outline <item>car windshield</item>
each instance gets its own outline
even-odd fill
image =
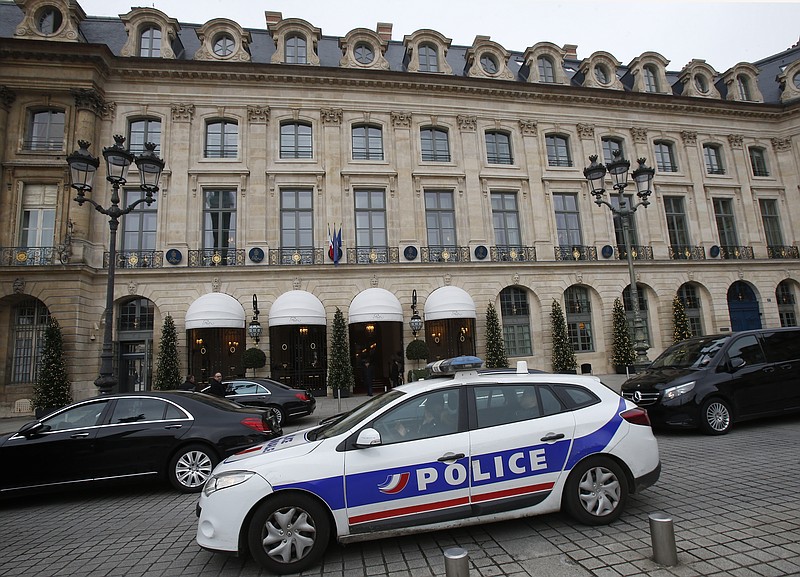
[[[675,344],[664,352],[652,363],[651,368],[692,368],[696,369],[705,367],[729,339],[729,335],[720,337],[712,337],[701,339],[692,339]]]
[[[333,437],[349,430],[355,425],[407,393],[397,390],[392,390],[384,394],[372,398],[347,413],[343,414],[342,418],[334,420],[315,429],[309,432],[308,436],[310,440],[315,440]]]

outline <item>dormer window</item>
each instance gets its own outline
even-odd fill
[[[599,65],[594,67],[595,76],[598,82],[605,85],[609,83],[610,79],[609,73],[605,66]]]
[[[307,46],[305,37],[296,33],[286,38],[285,43],[285,62],[288,64],[307,64]]]
[[[537,58],[537,63],[540,81],[544,83],[555,83],[555,75],[553,62],[551,58],[547,56],[541,56]]]
[[[430,44],[424,44],[420,46],[419,53],[419,72],[439,72],[438,61],[438,56],[436,48]]]
[[[143,57],[158,58],[161,54],[161,43],[162,37],[160,28],[153,26],[149,26],[142,30],[140,37],[139,56]]]
[[[698,91],[703,94],[707,93],[709,89],[709,84],[707,78],[702,74],[696,74],[694,78],[695,86]]]
[[[410,35],[405,36],[403,42],[405,49],[405,61],[407,72],[418,72],[442,74],[453,74],[452,69],[445,59],[450,46],[451,40],[435,31],[426,29],[417,31]]]
[[[356,61],[360,64],[364,65],[368,65],[372,63],[374,59],[374,51],[372,47],[365,42],[360,42],[355,46],[354,53],[354,57]]]
[[[321,36],[321,29],[312,26],[304,20],[295,18],[283,19],[280,12],[266,12],[268,27],[277,51],[271,56],[271,62],[275,64],[283,63],[288,64],[320,66],[320,62],[317,52],[318,43]]]
[[[481,66],[486,73],[492,75],[496,74],[499,70],[497,60],[490,54],[483,54],[480,58],[480,62]]]
[[[63,23],[63,17],[61,12],[53,6],[46,6],[39,11],[36,18],[36,22],[38,31],[46,35],[51,35],[56,33],[61,27]]]
[[[226,60],[246,62],[252,60],[248,48],[251,41],[250,33],[241,28],[236,22],[223,18],[219,18],[207,22],[202,26],[196,29],[196,33],[201,45],[194,55],[194,60]]]
[[[795,74],[793,78],[793,82],[796,88],[800,89],[800,72],[799,72]]]
[[[233,53],[235,46],[235,42],[229,34],[223,33],[216,37],[213,47],[214,54],[219,57],[225,57],[229,56]]]
[[[651,64],[643,67],[643,75],[645,87],[646,92],[655,93],[659,93],[658,79],[656,71]]]

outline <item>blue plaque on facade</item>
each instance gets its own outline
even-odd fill
[[[418,254],[417,248],[413,246],[407,246],[404,250],[404,255],[405,259],[411,261],[416,259]]]
[[[179,264],[182,260],[182,254],[180,250],[176,249],[169,249],[166,253],[166,258],[168,263],[175,265]]]
[[[488,254],[488,250],[486,246],[480,245],[475,248],[474,253],[477,259],[482,260],[486,258]]]
[[[720,247],[716,245],[713,245],[709,250],[709,254],[712,258],[716,258],[719,257],[720,253]]]
[[[249,252],[249,258],[252,262],[259,263],[263,261],[265,255],[263,249],[259,248],[252,248]]]
[[[606,245],[602,247],[601,252],[602,256],[607,259],[612,257],[614,253],[613,247],[610,245]]]

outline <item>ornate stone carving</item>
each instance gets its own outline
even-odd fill
[[[731,134],[728,137],[729,144],[732,149],[741,149],[743,146],[743,135]]]
[[[791,138],[781,138],[773,137],[771,141],[773,148],[776,152],[783,152],[791,150]]]
[[[219,277],[214,277],[212,280],[212,292],[220,292],[221,284],[221,282]]]
[[[680,132],[680,134],[682,139],[685,146],[691,146],[696,145],[697,139],[697,131],[692,131],[684,130]]]
[[[339,126],[341,123],[343,116],[343,110],[338,108],[324,108],[320,110],[322,122],[324,125]]]
[[[391,118],[392,126],[396,128],[410,128],[412,115],[410,112],[398,112],[392,111],[390,114]]]
[[[263,105],[248,105],[247,108],[248,120],[250,123],[261,124],[268,124],[270,119],[270,114],[271,110],[269,106]]]
[[[538,125],[536,120],[528,119],[519,119],[519,125],[521,132],[523,136],[530,136],[534,137],[538,136]]]
[[[466,132],[475,132],[477,125],[477,117],[472,115],[457,115],[457,122],[460,130]]]
[[[635,143],[647,143],[648,135],[648,129],[643,127],[631,127],[630,132],[633,139]]]
[[[138,286],[136,282],[132,281],[128,283],[128,291],[129,295],[133,295],[132,296],[137,294]]]
[[[7,87],[0,84],[0,106],[7,111],[16,99],[16,93]]]
[[[23,294],[25,291],[25,286],[26,284],[24,278],[17,277],[13,283],[13,292],[16,294]]]
[[[75,105],[78,110],[87,110],[101,116],[106,105],[105,104],[101,96],[97,91],[90,89],[72,89],[71,93],[74,99]]]
[[[191,121],[195,112],[195,104],[175,103],[171,105],[172,120],[176,122],[184,122]]]
[[[590,140],[594,138],[594,125],[585,123],[577,123],[576,127],[578,134],[581,139],[588,139]]]

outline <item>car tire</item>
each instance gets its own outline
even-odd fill
[[[274,418],[280,428],[285,424],[286,418],[285,412],[282,407],[275,405],[267,405],[265,408]]]
[[[181,448],[170,460],[168,471],[168,477],[173,487],[184,493],[195,493],[200,492],[219,460],[217,456],[209,447],[199,444],[192,444]]]
[[[627,503],[629,491],[627,479],[621,467],[610,458],[597,456],[583,460],[574,467],[568,478],[564,488],[563,504],[565,509],[573,518],[586,525],[602,525],[610,523],[619,518]]]
[[[714,435],[722,435],[728,433],[733,423],[732,412],[729,404],[721,398],[715,397],[707,400],[702,404],[700,415],[700,428],[705,434]]]
[[[330,521],[326,509],[315,498],[299,493],[289,493],[285,495],[276,495],[260,504],[253,515],[248,530],[248,543],[250,552],[255,561],[268,571],[280,574],[300,572],[316,564],[322,557],[330,539]]]

